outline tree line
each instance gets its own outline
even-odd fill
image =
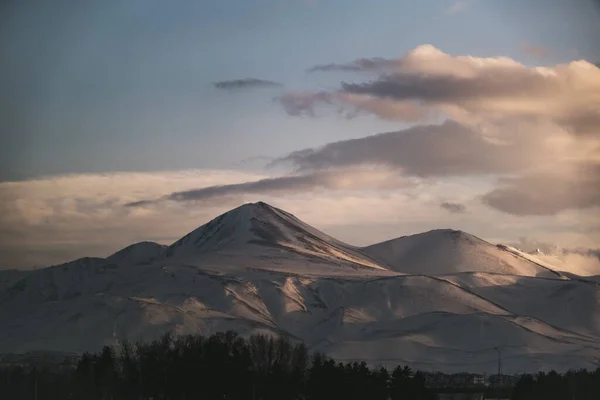
[[[10,399],[62,400],[66,399],[89,400],[190,400],[194,399],[269,400],[293,400],[298,399],[315,400],[348,399],[397,400],[427,400],[435,398],[425,387],[423,376],[407,367],[397,367],[390,373],[384,368],[370,368],[364,363],[339,363],[322,354],[310,355],[306,346],[301,343],[292,343],[288,338],[256,335],[245,340],[232,331],[207,337],[193,335],[178,337],[168,334],[153,342],[122,343],[118,350],[106,346],[98,353],[84,353],[73,368],[31,368],[13,367],[0,369],[0,393]]]
[[[595,400],[600,399],[600,368],[593,371],[580,370],[576,371],[570,371],[564,374],[560,374],[554,371],[546,372],[541,372],[536,375],[523,375],[516,384],[513,390],[512,399],[517,400]]]
[[[244,340],[232,331],[207,337],[194,335],[178,337],[168,334],[155,341],[134,343],[124,342],[118,348],[104,347],[99,353],[84,353],[74,365],[25,367],[12,366],[0,368],[0,397],[10,399],[55,400],[73,399],[78,400],[223,400],[330,400],[334,399],[355,400],[428,400],[436,398],[436,393],[426,387],[425,376],[405,366],[398,366],[390,372],[382,367],[369,368],[364,362],[340,363],[322,354],[311,355],[304,344],[291,342],[288,338],[256,335]],[[515,400],[595,400],[600,398],[600,369],[592,372],[582,370],[560,374],[553,372],[521,376],[512,392],[511,398]]]

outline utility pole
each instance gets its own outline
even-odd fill
[[[497,374],[499,377],[502,373],[502,363],[501,358],[500,347],[496,347],[494,348],[498,355],[497,368]]]

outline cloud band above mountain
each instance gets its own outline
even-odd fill
[[[455,177],[498,177],[498,187],[482,197],[484,203],[499,210],[516,215],[542,215],[555,214],[566,209],[581,209],[600,206],[600,163],[586,152],[586,144],[563,129],[553,124],[542,125],[523,122],[501,126],[493,125],[477,128],[449,121],[440,125],[418,126],[399,131],[331,143],[322,147],[297,151],[274,161],[273,165],[290,164],[300,171],[316,171],[331,168],[347,168],[362,165],[382,165],[397,169],[399,174],[424,178]]]
[[[595,65],[583,60],[547,67],[530,67],[506,57],[485,58],[470,56],[455,56],[443,52],[430,45],[422,45],[397,59],[361,58],[349,63],[332,63],[311,67],[309,72],[357,72],[372,75],[372,80],[360,82],[341,82],[338,90],[310,93],[287,92],[277,98],[288,115],[314,117],[321,115],[317,110],[332,111],[347,118],[369,113],[383,119],[414,123],[422,123],[446,118],[446,122],[434,125],[415,125],[403,130],[330,143],[318,148],[298,150],[276,160],[272,164],[288,164],[300,171],[311,171],[334,167],[339,168],[373,164],[389,166],[408,176],[431,177],[487,177],[496,187],[481,198],[484,203],[499,210],[516,215],[542,215],[555,214],[568,209],[586,209],[600,207],[600,198],[596,189],[600,186],[600,69]]]
[[[275,195],[279,194],[302,193],[322,189],[329,190],[388,189],[407,188],[415,185],[415,182],[392,171],[384,169],[355,169],[340,171],[320,171],[315,173],[262,179],[248,182],[225,185],[217,185],[182,191],[172,193],[154,200],[150,199],[139,200],[125,205],[129,207],[147,206],[158,202],[167,201],[185,202],[190,201],[204,201],[216,198],[249,194]]]

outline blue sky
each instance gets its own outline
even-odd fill
[[[2,114],[0,151],[1,169],[0,180],[14,180],[61,173],[154,170],[189,168],[225,167],[251,156],[278,156],[296,149],[397,128],[397,123],[359,119],[349,123],[332,115],[310,121],[287,117],[272,101],[277,89],[234,95],[219,92],[210,85],[215,81],[248,77],[258,77],[283,83],[287,89],[306,90],[331,87],[339,82],[340,76],[305,74],[305,69],[316,64],[348,61],[361,57],[397,57],[421,44],[431,44],[448,53],[487,56],[503,55],[530,64],[563,62],[579,58],[600,61],[600,50],[592,38],[600,36],[599,11],[589,0],[498,1],[480,0],[457,2],[443,0],[411,2],[401,1],[284,0],[274,1],[125,1],[90,2],[13,2],[5,12],[0,47],[5,61],[0,65]],[[524,43],[545,48],[552,51],[544,60],[521,51]]]
[[[593,0],[387,0],[367,1],[327,0],[160,0],[38,1],[5,3],[0,23],[0,244],[12,266],[43,265],[85,255],[104,255],[137,240],[171,241],[221,212],[247,201],[266,200],[343,239],[359,245],[440,227],[456,227],[493,241],[539,240],[574,247],[600,247],[600,183],[600,97],[600,45],[600,4]],[[221,89],[214,84],[249,78],[270,81],[279,85],[247,85],[239,90]],[[379,62],[374,69],[351,63],[358,58]],[[306,72],[308,68],[332,64],[328,71]]]

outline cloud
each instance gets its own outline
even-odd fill
[[[252,165],[256,165],[257,164],[263,166],[274,159],[274,157],[266,156],[262,156],[258,155],[260,156],[255,156],[247,157],[239,161],[232,164],[233,166],[240,167]]]
[[[518,241],[509,244],[525,252],[532,253],[537,257],[562,271],[575,273],[581,276],[587,276],[600,275],[600,249],[582,248],[566,248],[553,243],[541,241],[527,237],[520,237]],[[538,249],[541,253],[537,253]]]
[[[464,213],[466,210],[466,206],[462,204],[458,203],[444,202],[440,204],[440,207],[446,210],[451,213]]]
[[[501,178],[499,187],[483,196],[483,202],[499,210],[516,215],[551,215],[567,209],[583,209],[593,207],[600,207],[600,163],[587,163],[571,166],[571,170],[564,167],[552,170],[526,174],[517,177]]]
[[[356,139],[346,140],[330,143],[320,148],[311,148],[293,152],[286,156],[275,160],[271,165],[292,164],[298,171],[317,170],[364,165],[382,165],[397,168],[407,175],[423,177],[442,176],[463,176],[481,174],[497,174],[515,172],[534,166],[547,163],[555,163],[565,158],[564,150],[569,148],[572,140],[564,130],[547,126],[536,131],[526,123],[503,127],[490,126],[479,129],[453,121],[447,121],[438,125],[419,125],[399,131],[379,134]],[[501,133],[506,133],[500,139],[494,136]],[[531,152],[532,148],[540,151]]]
[[[573,209],[591,209],[599,205],[596,187],[600,187],[600,170],[596,167],[600,162],[600,69],[593,64],[583,60],[547,67],[529,67],[507,57],[478,57],[447,54],[430,45],[422,45],[396,59],[364,58],[345,64],[338,63],[315,66],[310,71],[357,71],[372,74],[373,79],[361,82],[342,82],[336,91],[312,93],[284,93],[279,99],[288,115],[317,117],[319,109],[332,110],[343,117],[351,118],[364,114],[373,114],[383,119],[418,124],[401,131],[378,134],[358,139],[330,143],[322,147],[297,151],[275,160],[272,165],[289,163],[298,171],[313,171],[331,167],[344,168],[359,165],[383,165],[397,169],[406,176],[431,177],[487,177],[497,185],[480,198],[485,204],[503,212],[518,215],[550,215]],[[441,119],[447,122],[435,125],[425,125]]]
[[[584,61],[549,67],[528,67],[505,57],[452,56],[426,44],[397,59],[360,59],[350,63],[312,67],[314,71],[357,71],[372,76],[372,80],[343,83],[334,91],[284,93],[275,99],[292,116],[318,117],[323,110],[349,119],[368,113],[385,119],[415,124],[405,129],[298,150],[273,160],[270,165],[288,165],[293,168],[289,175],[275,176],[267,170],[260,173],[225,171],[189,171],[62,176],[22,182],[0,182],[0,251],[9,266],[48,264],[85,255],[105,255],[135,241],[152,240],[169,243],[222,212],[248,201],[266,201],[285,209],[343,239],[359,244],[446,226],[464,230],[489,239],[527,235],[590,248],[600,242],[599,192],[600,184],[600,69]],[[268,86],[251,80],[221,82],[222,89]],[[469,209],[469,214],[458,218],[451,213]],[[454,202],[439,203],[450,197]]]
[[[476,127],[449,120],[439,125],[420,125],[397,131],[330,143],[320,148],[310,148],[293,152],[273,161],[272,165],[290,164],[298,171],[314,171],[370,165],[384,166],[397,169],[403,175],[424,178],[497,177],[497,187],[482,196],[483,203],[504,212],[516,215],[551,215],[570,209],[587,209],[600,206],[600,161],[598,140],[591,138],[578,138],[565,129],[555,124],[536,121],[507,121],[501,124],[487,124]]]
[[[305,116],[314,118],[318,117],[317,108],[324,105],[334,109],[337,114],[345,118],[350,119],[362,114],[376,114],[383,118],[391,120],[397,120],[407,122],[417,122],[436,114],[431,110],[414,103],[402,102],[391,102],[384,99],[380,99],[370,96],[366,96],[350,93],[333,93],[323,92],[315,93],[298,92],[294,93],[286,93],[273,99],[282,105],[287,115],[300,117]]]
[[[219,198],[252,194],[283,195],[297,193],[304,193],[317,190],[393,189],[410,187],[417,184],[394,171],[380,168],[356,169],[339,171],[323,171],[310,174],[296,175],[268,178],[241,183],[225,185],[215,185],[171,193],[156,200],[147,200],[135,201],[125,205],[129,207],[141,207],[164,201],[186,202],[191,201],[204,201]]]
[[[540,57],[545,57],[551,54],[550,50],[544,47],[535,45],[528,43],[523,43],[520,48],[522,52],[533,56]]]
[[[303,116],[316,117],[315,106],[320,103],[323,104],[332,104],[334,96],[332,94],[325,92],[314,93],[304,92],[290,92],[274,98],[274,101],[280,103],[288,115],[295,116]]]
[[[343,64],[333,63],[316,65],[306,70],[309,72],[326,72],[335,71],[350,72],[373,71],[381,71],[386,69],[395,67],[397,61],[383,58],[361,58],[349,63]]]
[[[573,247],[591,248],[600,241],[600,219],[594,215],[583,216],[576,211],[569,211],[557,217],[541,217],[526,219],[508,214],[498,219],[498,213],[474,200],[485,188],[474,186],[471,181],[439,180],[424,182],[405,178],[394,169],[362,167],[316,173],[322,183],[313,190],[310,185],[286,188],[280,179],[277,190],[270,191],[273,176],[245,172],[210,170],[168,171],[141,173],[120,173],[59,176],[21,182],[0,182],[0,268],[43,266],[56,264],[84,256],[104,257],[134,242],[148,240],[169,244],[220,214],[246,202],[264,201],[293,213],[306,222],[340,239],[356,245],[365,245],[399,236],[445,227],[464,230],[488,240],[508,242],[519,236],[535,237]],[[453,200],[468,207],[470,213],[458,219],[440,207],[440,203],[449,193],[453,193]],[[270,188],[265,191],[240,190],[239,186],[258,181]],[[174,194],[182,201],[173,200],[153,201],[137,207],[123,207],[128,203],[150,199],[165,199]],[[234,187],[233,192],[213,193],[196,193],[197,188]]]
[[[248,88],[266,88],[279,87],[283,86],[282,84],[277,82],[266,80],[259,79],[255,78],[244,78],[242,79],[228,80],[216,82],[215,81],[214,85],[217,89],[228,90],[232,90]]]
[[[339,89],[333,92],[303,93],[299,107],[283,107],[291,115],[315,116],[314,107],[324,103],[338,107],[358,108],[386,119],[405,120],[412,123],[417,118],[425,121],[440,114],[467,123],[495,120],[500,121],[510,118],[544,118],[569,127],[576,133],[586,133],[589,127],[581,122],[596,121],[600,118],[600,69],[593,64],[583,60],[547,67],[529,67],[506,57],[483,58],[472,56],[455,56],[445,53],[430,45],[421,45],[398,59],[360,59],[347,64],[333,64],[313,67],[312,71],[347,70],[371,72],[385,72],[376,74],[373,80],[365,82],[342,82]],[[389,112],[394,106],[401,110],[410,107],[421,111],[417,117],[415,113]]]
[[[225,182],[232,184],[260,178],[264,175],[235,171],[203,170],[186,170],[169,172],[86,174],[66,175],[14,182],[0,182],[0,251],[2,258],[0,269],[36,265],[41,266],[54,264],[83,256],[106,256],[124,246],[144,239],[168,243],[180,236],[181,230],[194,227],[198,221],[206,221],[216,213],[235,203],[225,201],[214,204],[208,203],[201,209],[182,210],[167,204],[158,209],[139,208],[124,208],[124,204],[160,196],[170,192],[188,190],[201,185],[209,186]]]

